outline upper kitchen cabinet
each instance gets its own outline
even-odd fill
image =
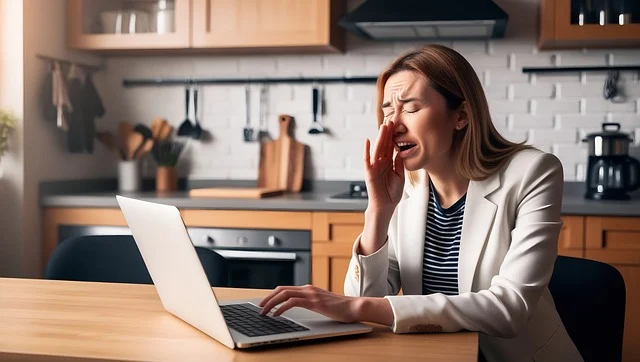
[[[543,49],[598,48],[625,47],[635,47],[640,46],[640,1],[633,0],[540,0],[538,48]]]
[[[152,50],[185,49],[190,47],[190,22],[191,0],[67,0],[68,46],[76,49],[111,52],[139,50],[144,51]]]
[[[203,49],[218,49],[222,51],[259,51],[266,50],[281,51],[294,50],[298,52],[343,52],[345,47],[345,31],[337,26],[338,19],[344,14],[345,0],[192,0],[192,47]]]

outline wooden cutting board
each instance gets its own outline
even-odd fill
[[[261,143],[257,187],[253,188],[244,187],[234,188],[213,188],[193,189],[189,191],[190,196],[195,197],[230,198],[252,198],[256,199],[278,195],[288,192],[301,192],[304,168],[304,158],[305,148],[304,144],[297,142],[290,134],[293,118],[288,115],[279,115],[278,120],[280,131],[279,137],[275,140]]]
[[[304,144],[297,142],[290,134],[293,118],[288,115],[280,115],[278,118],[280,133],[278,138],[272,141],[262,143],[260,149],[260,155],[257,186],[269,189],[282,189],[288,192],[300,192],[302,186],[304,167],[304,158],[305,148]]]
[[[189,195],[193,197],[231,198],[248,198],[257,199],[272,196],[276,196],[281,194],[285,191],[280,189],[256,188],[223,188],[211,188],[193,189],[189,191]]]

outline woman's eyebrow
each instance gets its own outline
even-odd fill
[[[398,101],[404,103],[408,103],[413,101],[417,101],[420,99],[416,98],[408,98],[406,99],[398,99]],[[381,108],[386,108],[391,106],[391,102],[384,102],[381,106]]]

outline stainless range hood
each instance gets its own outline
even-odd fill
[[[338,24],[360,37],[367,39],[385,41],[404,40],[467,39],[477,39],[500,38],[504,36],[508,16],[500,7],[490,0],[366,0],[363,4],[343,17]]]

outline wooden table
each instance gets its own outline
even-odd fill
[[[30,279],[0,278],[0,361],[67,361],[71,360],[202,361],[348,361],[361,360],[370,362],[398,360],[443,361],[477,361],[478,335],[473,332],[433,334],[393,334],[388,327],[375,326],[375,331],[366,335],[267,347],[253,350],[231,350],[165,311],[152,285],[71,282]],[[261,297],[266,294],[265,290],[214,288],[219,300]]]

